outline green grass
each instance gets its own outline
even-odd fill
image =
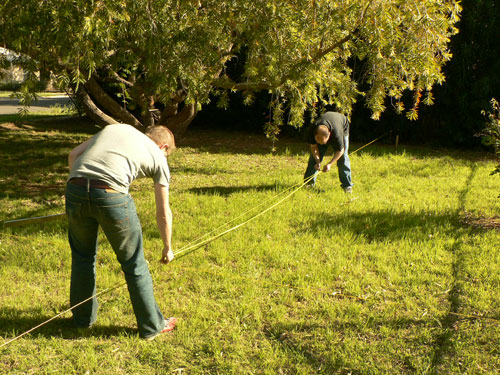
[[[62,95],[61,94],[60,92],[42,92],[37,94],[37,95],[43,97],[50,97]],[[12,91],[0,91],[0,98],[10,98],[14,97],[14,92]]]
[[[158,302],[165,315],[179,318],[177,330],[150,343],[139,340],[134,319],[125,286],[101,296],[98,322],[90,332],[79,332],[72,327],[69,314],[0,349],[0,374],[429,374],[492,374],[500,372],[500,254],[499,231],[464,224],[464,217],[496,218],[500,211],[500,178],[488,175],[496,163],[484,154],[476,153],[374,144],[351,156],[356,199],[349,201],[339,187],[336,171],[318,176],[320,192],[302,189],[268,213],[190,253],[182,254],[166,268],[158,265],[162,244],[155,225],[153,182],[138,180],[131,189],[144,230],[146,255],[150,262]],[[266,204],[231,224],[235,225],[274,202],[273,197],[301,181],[307,157],[307,145],[295,140],[281,140],[274,155],[270,153],[271,143],[261,136],[197,131],[188,134],[168,161],[172,171],[171,205],[174,216],[174,248],[181,249],[195,239],[268,200]],[[23,120],[0,118],[0,220],[62,213],[68,150],[99,130],[75,120],[33,117]],[[40,224],[4,229],[0,234],[0,335],[3,343],[68,308],[70,263],[64,219]],[[101,237],[98,259],[98,291],[124,282],[108,241]]]
[[[12,96],[13,92],[9,91],[0,91],[0,98],[10,98]]]

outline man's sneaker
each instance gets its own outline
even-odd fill
[[[350,194],[351,194],[353,189],[352,190],[352,186],[349,186],[345,188],[344,191],[345,193]]]
[[[171,317],[167,319],[166,318],[164,328],[159,332],[145,338],[146,341],[150,341],[154,339],[159,335],[163,333],[170,332],[174,329],[177,323],[177,319],[175,317]]]

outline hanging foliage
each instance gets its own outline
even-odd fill
[[[356,100],[362,97],[375,119],[385,110],[384,102],[387,95],[398,101],[406,90],[412,90],[418,99],[407,113],[409,117],[416,117],[421,92],[427,92],[430,99],[432,86],[445,80],[441,68],[451,57],[448,46],[450,36],[457,32],[456,26],[461,9],[458,0],[269,0],[265,1],[233,0],[161,0],[4,0],[0,5],[0,45],[30,58],[29,72],[47,68],[84,103],[87,113],[98,122],[105,123],[116,121],[126,122],[140,128],[158,122],[168,125],[178,134],[182,134],[196,114],[216,91],[270,92],[276,100],[271,104],[274,109],[268,133],[276,135],[283,121],[282,114],[289,110],[291,125],[302,126],[304,112],[316,106],[334,105],[337,110],[349,115]],[[236,78],[227,73],[227,67],[236,59],[244,57],[243,70]],[[362,81],[353,78],[352,65],[353,60],[363,62]]]

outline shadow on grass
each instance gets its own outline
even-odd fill
[[[195,167],[197,168],[185,166],[180,167],[176,166],[169,166],[171,171],[172,175],[176,175],[181,174],[187,175],[191,174],[200,175],[212,176],[218,174],[222,174],[226,175],[228,174],[233,175],[239,173],[233,170],[223,169],[224,168],[214,166],[210,167]]]
[[[346,230],[370,242],[390,240],[397,240],[402,238],[423,239],[421,238],[430,239],[435,233],[451,235],[455,235],[459,229],[463,228],[460,222],[460,216],[456,213],[434,213],[429,211],[425,212],[417,213],[408,212],[404,213],[395,213],[389,209],[375,212],[350,213],[343,215],[337,215],[325,213],[318,213],[313,220],[309,222],[308,226],[303,228],[303,231],[321,231],[332,228],[336,230]]]
[[[325,374],[330,374],[337,373],[340,369],[345,368],[344,364],[337,361],[331,361],[322,351],[314,352],[313,345],[309,345],[308,341],[302,338],[303,334],[307,334],[308,337],[311,337],[311,332],[322,328],[320,325],[312,323],[308,324],[285,324],[282,323],[271,326],[264,327],[264,333],[267,338],[274,342],[278,343],[288,351],[305,359],[310,366],[316,370],[322,369],[316,373]],[[295,369],[293,367],[289,369],[293,373]],[[287,366],[291,366],[290,362]]]
[[[194,128],[188,130],[184,137],[177,139],[178,147],[192,147],[201,152],[209,152],[215,154],[225,153],[252,154],[298,155],[309,156],[309,146],[302,136],[281,136],[277,142],[273,142],[262,133],[254,133],[242,131],[229,132],[219,130]],[[17,114],[11,115],[0,115],[0,134],[4,131],[27,130],[39,133],[46,132],[58,132],[70,134],[81,133],[90,136],[102,129],[85,116],[52,116],[34,113],[23,117]],[[361,143],[351,138],[350,149],[350,155],[355,153],[359,155],[365,153],[375,156],[383,156],[395,154],[402,154],[411,155],[417,158],[428,158],[448,156],[460,160],[494,160],[494,155],[479,151],[469,151],[465,152],[449,149],[402,145],[397,148],[393,145],[388,143],[388,138],[384,137],[356,153],[358,148],[364,147],[368,143]]]
[[[51,338],[55,337],[68,340],[77,339],[84,337],[94,337],[109,338],[121,335],[125,335],[130,336],[137,335],[137,330],[126,326],[112,325],[100,325],[98,322],[89,329],[80,329],[75,327],[68,311],[68,314],[57,318],[45,324],[23,337],[22,339],[32,336],[38,336]],[[0,335],[4,337],[3,341],[0,345],[34,328],[50,319],[57,314],[50,316],[43,314],[40,310],[36,308],[29,311],[2,307],[0,310]],[[16,345],[13,341],[10,345]]]
[[[334,321],[328,328],[323,325],[312,323],[306,324],[288,323],[281,323],[266,327],[264,331],[266,337],[274,343],[278,343],[285,351],[294,353],[304,359],[313,368],[320,374],[353,373],[351,374],[365,373],[366,369],[366,364],[353,366],[353,362],[347,362],[339,356],[335,356],[335,352],[333,350],[327,353],[322,349],[315,350],[316,344],[315,337],[321,337],[324,330],[334,330],[341,335],[349,333],[355,337],[362,338],[370,327],[388,327],[391,329],[402,330],[414,328],[418,329],[433,326],[436,321],[430,317],[427,319],[414,319],[403,317],[398,317],[393,319],[372,319],[355,323]],[[400,371],[415,371],[416,369],[408,358],[403,358],[399,363]],[[373,339],[375,337],[372,335],[367,340]]]
[[[191,188],[186,190],[186,191],[194,193],[198,195],[207,195],[224,196],[228,196],[232,194],[240,193],[248,191],[257,192],[263,192],[268,191],[279,192],[284,189],[288,187],[277,184],[267,184],[269,185],[249,186],[215,186],[195,188]]]
[[[59,115],[53,116],[41,113],[40,115],[35,113],[22,116],[18,114],[4,115],[0,115],[0,131],[5,130],[24,130],[36,132],[51,132],[55,131],[65,133],[86,133],[90,135],[98,132],[101,128],[97,126],[90,120],[86,117],[74,116],[63,116]]]
[[[30,133],[29,137],[25,135],[21,138],[5,137],[0,131],[0,156],[3,161],[0,167],[0,198],[11,198],[42,197],[46,199],[53,199],[60,196],[64,193],[65,181],[67,174],[67,155],[75,143],[71,138],[57,135],[53,137],[38,137]]]
[[[196,149],[200,152],[208,152],[214,154],[224,154],[228,153],[245,154],[269,154],[273,153],[273,142],[267,138],[262,134],[239,132],[232,132],[212,130],[190,129],[185,136],[177,141],[177,145],[181,147],[191,147]],[[275,144],[277,148],[275,153],[280,154],[278,148],[285,152],[291,152],[291,148],[296,152],[303,153],[306,148],[307,144],[291,139],[287,140],[286,144],[288,147],[287,151],[283,146],[286,142],[279,142]]]
[[[419,240],[431,239],[435,235],[445,235],[453,240],[452,244],[447,245],[448,252],[453,259],[450,277],[451,285],[448,295],[448,301],[447,312],[439,322],[439,331],[432,344],[431,361],[429,373],[440,373],[441,367],[446,366],[446,359],[454,356],[456,348],[453,344],[457,338],[457,323],[459,319],[458,312],[462,309],[464,283],[467,276],[465,272],[465,264],[468,254],[463,248],[464,232],[469,232],[477,229],[471,228],[465,228],[461,222],[460,213],[464,210],[471,183],[477,171],[477,164],[470,163],[470,173],[464,184],[464,188],[458,193],[459,208],[448,213],[439,213],[428,211],[417,213],[396,213],[390,210],[383,210],[375,212],[355,213],[348,213],[337,216],[325,213],[318,214],[308,227],[304,227],[303,231],[321,231],[332,228],[343,229],[364,238],[369,242],[399,240],[405,238],[412,239],[417,245]],[[316,358],[306,355],[312,359],[315,365],[322,364]],[[401,323],[407,323],[399,321],[394,322],[398,328]],[[333,366],[333,371],[339,368]],[[289,330],[295,328],[290,326]]]
[[[43,199],[54,199],[64,194],[65,180],[68,173],[67,158],[69,151],[79,143],[99,131],[89,120],[83,117],[56,116],[38,115],[34,114],[23,117],[18,115],[0,115],[0,157],[2,161],[0,168],[0,198],[7,198],[43,197]]]
[[[304,157],[304,167],[307,161],[306,159],[309,154],[309,146],[303,138],[286,136],[280,137],[278,141],[274,143],[261,134],[237,132],[197,129],[188,130],[186,135],[177,142],[179,147],[191,147],[200,152],[208,152],[213,154],[228,153],[243,154],[247,155],[256,154],[262,155],[271,154],[283,156],[290,155],[299,155]],[[425,146],[400,145],[397,149],[394,145],[386,143],[387,139],[383,137],[381,140],[369,145],[351,140],[348,154],[359,156],[365,154],[380,157],[391,155],[409,155],[417,159],[423,159],[448,157],[458,160],[469,160],[473,161],[484,160],[495,160],[494,154],[478,151],[464,151]],[[327,151],[330,155],[332,150]]]
[[[465,266],[467,255],[462,248],[463,238],[459,232],[454,233],[454,241],[448,249],[450,254],[453,258],[452,269],[452,281],[450,291],[448,295],[448,302],[449,304],[448,313],[441,321],[442,333],[436,337],[434,344],[434,350],[432,358],[430,373],[439,373],[440,367],[444,365],[446,357],[453,356],[456,349],[453,345],[454,340],[456,336],[458,318],[457,314],[461,307],[462,301],[463,286],[467,277],[465,270]],[[466,202],[471,183],[475,176],[478,168],[477,164],[470,164],[470,173],[462,191],[460,192],[459,197],[460,206],[455,213],[456,216],[465,209]]]

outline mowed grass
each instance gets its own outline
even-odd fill
[[[179,318],[177,330],[148,343],[139,339],[126,287],[115,288],[101,296],[98,321],[90,331],[74,330],[68,313],[0,349],[0,374],[456,374],[492,374],[500,372],[500,232],[466,224],[465,217],[496,218],[500,209],[500,177],[489,175],[495,164],[486,154],[375,144],[351,155],[355,189],[351,200],[340,190],[336,171],[318,176],[318,190],[301,189],[270,211],[193,251],[182,252],[169,266],[160,266],[161,240],[155,226],[153,184],[148,179],[135,182],[131,190],[143,226],[145,245],[159,304],[165,315]],[[169,159],[172,176],[170,199],[174,218],[173,242],[176,253],[209,232],[208,239],[258,214],[301,184],[309,147],[299,140],[280,140],[273,155],[270,142],[262,136],[198,131],[190,132]],[[68,308],[70,265],[65,219],[3,229],[0,235],[0,345]],[[76,120],[30,118],[8,122],[0,118],[0,220],[63,213],[67,153],[98,130]],[[102,235],[97,264],[98,291],[120,285],[124,280],[110,245]],[[362,145],[353,143],[351,151]]]

